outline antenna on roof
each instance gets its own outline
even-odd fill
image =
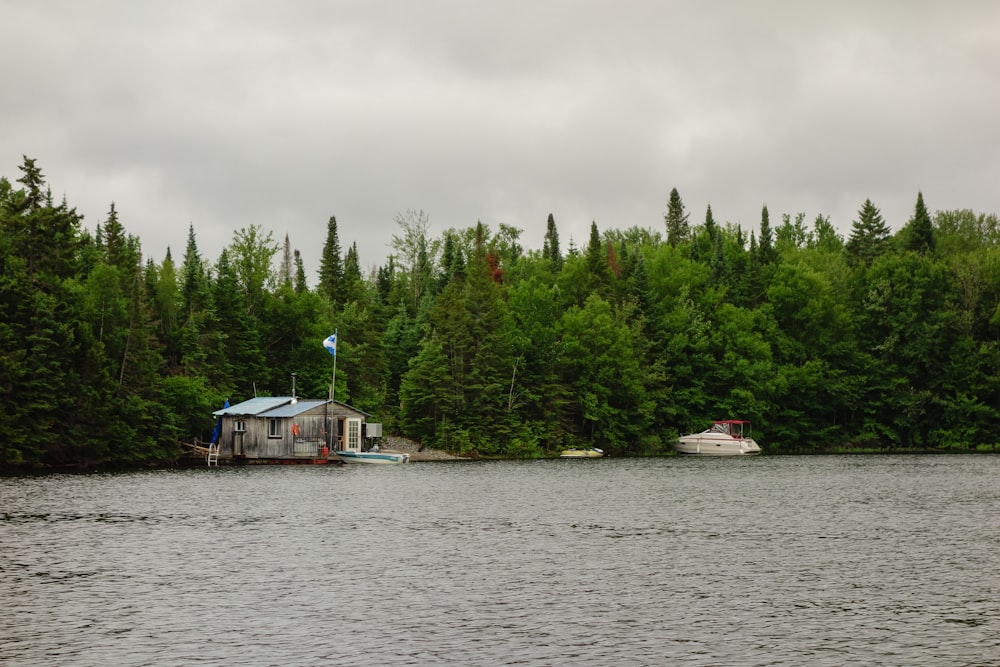
[[[296,373],[291,373],[292,383],[292,402],[293,404],[297,403],[296,390]]]

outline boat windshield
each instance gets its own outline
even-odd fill
[[[716,422],[709,431],[733,436],[735,438],[744,438],[744,430],[749,438],[749,422],[735,421],[724,421]]]

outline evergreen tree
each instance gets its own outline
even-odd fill
[[[592,222],[586,254],[586,265],[590,278],[587,283],[591,289],[603,289],[609,284],[610,274],[606,249],[602,243],[596,222]]]
[[[181,330],[184,319],[180,310],[181,300],[176,269],[169,246],[159,267],[147,266],[145,285],[152,314],[155,337],[159,340],[164,361],[168,369],[175,372],[180,368],[183,356]]]
[[[266,361],[261,348],[259,326],[256,318],[248,315],[248,308],[237,271],[231,264],[229,250],[224,248],[219,257],[216,267],[216,278],[213,297],[221,330],[225,341],[226,351],[224,376],[227,380],[229,390],[223,394],[248,397],[255,395],[255,383],[265,377]]]
[[[704,225],[705,230],[710,238],[713,240],[718,232],[718,226],[715,222],[711,206],[710,204],[707,204]]]
[[[336,217],[332,216],[328,220],[327,235],[320,262],[319,279],[317,287],[317,291],[335,305],[341,303],[342,298],[341,289],[343,278],[343,268],[340,244],[338,236]]]
[[[23,156],[23,163],[19,168],[23,175],[16,181],[24,185],[23,196],[23,206],[19,207],[23,212],[33,212],[47,205],[47,187],[43,172],[36,165],[36,160]]]
[[[901,233],[902,248],[922,254],[931,254],[935,251],[936,245],[935,233],[932,222],[924,203],[922,192],[918,192],[914,213]]]
[[[207,273],[198,249],[193,225],[190,225],[183,263],[183,276],[181,286],[181,308],[184,318],[191,318],[208,307],[209,303],[209,283]]]
[[[463,449],[462,443],[453,441],[451,437],[454,432],[454,420],[459,400],[452,389],[448,361],[439,339],[433,337],[425,342],[411,362],[409,370],[403,377],[399,391],[400,405],[400,425],[406,434],[425,445],[439,446],[454,451]]]
[[[28,278],[34,281],[37,274],[42,274],[41,281],[46,282],[68,278],[75,274],[77,254],[80,248],[79,230],[81,217],[64,202],[59,206],[53,206],[41,169],[35,165],[35,160],[25,157],[21,167],[22,177],[17,180],[25,186],[18,196],[11,198],[11,209],[5,225],[6,233],[10,234],[14,252],[25,259]]]
[[[101,241],[105,250],[105,260],[109,265],[121,268],[132,268],[136,259],[128,251],[126,233],[118,218],[114,202],[112,202],[105,222],[101,229]]]
[[[28,306],[32,299],[32,287],[27,277],[24,259],[16,255],[8,235],[0,232],[0,389],[0,433],[0,471],[10,465],[20,465],[38,463],[42,455],[40,442],[30,424],[37,419],[37,406],[27,400],[21,389],[29,382],[31,374],[37,369],[31,358],[25,339],[33,318]],[[0,231],[5,227],[6,219],[4,207],[0,206]]]
[[[684,204],[676,188],[673,188],[670,193],[667,212],[665,216],[665,220],[667,233],[667,243],[673,246],[677,246],[690,240],[690,231],[688,221],[689,214],[685,212]]]
[[[544,236],[543,245],[542,256],[551,263],[553,271],[557,272],[561,269],[563,260],[559,244],[559,239],[554,216],[550,213],[547,220],[546,232]]]
[[[448,230],[444,235],[444,239],[442,247],[441,266],[437,288],[438,294],[451,282],[457,277],[464,277],[465,266],[462,256],[462,252],[457,239],[457,234],[452,230]]]
[[[777,259],[777,254],[774,242],[774,233],[770,224],[768,208],[765,204],[762,208],[760,230],[760,237],[757,246],[757,254],[758,262],[762,265],[769,265],[774,263]]]
[[[890,230],[883,219],[880,210],[874,206],[870,199],[866,199],[860,210],[858,219],[853,222],[851,235],[845,246],[849,259],[855,264],[869,264],[886,250],[890,234]]]
[[[281,260],[278,273],[278,284],[283,287],[292,288],[293,284],[293,274],[292,251],[288,234],[286,233],[283,244]]]
[[[304,265],[300,252],[297,248],[294,252],[294,264],[295,270],[294,287],[294,291],[300,295],[308,290]]]
[[[517,414],[535,436],[539,448],[551,451],[562,449],[574,429],[572,416],[568,407],[569,399],[565,386],[559,381],[557,360],[559,356],[555,325],[561,312],[552,287],[538,277],[532,277],[514,286],[509,293],[511,316],[514,320],[511,337],[513,359],[520,362],[512,376],[511,388],[508,394],[508,409]],[[521,440],[527,440],[528,436],[521,434]]]
[[[469,368],[465,389],[468,406],[466,421],[474,435],[474,446],[480,453],[499,453],[496,447],[504,447],[509,443],[513,416],[505,409],[509,374],[512,367],[510,325],[506,304],[501,295],[501,283],[493,270],[492,254],[486,250],[486,227],[479,222],[476,228],[475,245],[469,265],[463,297],[465,310],[468,315],[471,348],[468,352]],[[487,423],[492,426],[488,429],[482,426]]]
[[[358,252],[356,243],[352,243],[345,256],[344,267],[344,289],[346,302],[362,304],[365,309],[370,309],[369,296],[360,269]]]

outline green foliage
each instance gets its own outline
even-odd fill
[[[667,242],[669,245],[676,246],[690,241],[690,230],[688,220],[689,215],[686,211],[682,200],[676,188],[672,188],[669,195],[667,211],[665,215],[665,222],[667,233]]]
[[[342,293],[342,284],[344,280],[344,271],[343,260],[341,256],[339,237],[336,218],[332,216],[328,220],[327,234],[320,263],[318,292],[334,304],[341,303],[344,297]]]
[[[901,243],[904,249],[910,250],[922,254],[933,253],[936,247],[936,240],[932,222],[925,206],[922,193],[918,192],[914,213],[907,224],[901,232]]]
[[[259,308],[266,297],[267,290],[276,284],[271,262],[279,247],[273,240],[273,234],[269,231],[265,232],[258,224],[247,228],[242,228],[236,232],[229,247],[232,266],[238,286],[243,295],[247,314],[260,316]]]
[[[882,218],[880,210],[867,198],[859,212],[859,218],[853,222],[851,235],[846,245],[848,256],[854,264],[868,264],[887,250],[890,236],[890,230]]]
[[[299,395],[324,398],[330,390],[331,362],[320,341],[339,331],[336,397],[370,413],[395,433],[459,453],[485,457],[550,457],[569,445],[600,446],[613,455],[657,455],[667,452],[678,435],[724,417],[749,418],[768,453],[856,450],[996,449],[994,429],[1000,408],[1000,227],[996,215],[960,210],[928,214],[919,192],[913,217],[894,237],[871,201],[866,199],[846,243],[822,214],[808,228],[804,214],[784,215],[776,228],[764,206],[759,231],[717,222],[708,206],[703,224],[691,229],[676,189],[668,204],[666,232],[635,227],[600,234],[594,222],[585,248],[562,251],[553,216],[549,216],[541,252],[523,250],[519,228],[479,224],[431,238],[427,214],[412,210],[398,216],[393,257],[366,277],[355,243],[342,256],[335,218],[330,218],[318,286],[310,290],[300,256],[287,239],[275,268],[277,245],[261,227],[242,228],[213,262],[202,257],[191,226],[182,265],[167,256],[140,266],[140,244],[113,203],[94,235],[80,231],[80,217],[65,202],[54,204],[40,167],[26,157],[16,184],[0,180],[0,467],[164,464],[177,459],[180,441],[207,438],[222,400],[290,393],[293,374]]]
[[[560,247],[558,233],[555,221],[553,215],[550,213],[547,220],[547,225],[543,243],[542,257],[550,262],[552,270],[557,272],[561,269],[563,260]]]

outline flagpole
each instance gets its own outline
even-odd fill
[[[330,352],[333,357],[333,362],[331,380],[329,392],[329,399],[326,406],[325,413],[325,417],[327,428],[327,437],[328,447],[332,448],[332,440],[335,423],[330,417],[329,408],[335,397],[336,367],[336,348],[338,331],[335,330],[335,333],[325,339],[323,343],[325,348]]]
[[[337,358],[335,353],[333,356],[333,366],[331,382],[330,399],[333,402],[335,395],[335,386],[336,366],[336,362]]]
[[[335,398],[336,365],[337,359],[336,346],[339,330],[336,330],[334,335],[333,352],[333,365],[331,381],[330,395],[330,399],[332,402]]]

